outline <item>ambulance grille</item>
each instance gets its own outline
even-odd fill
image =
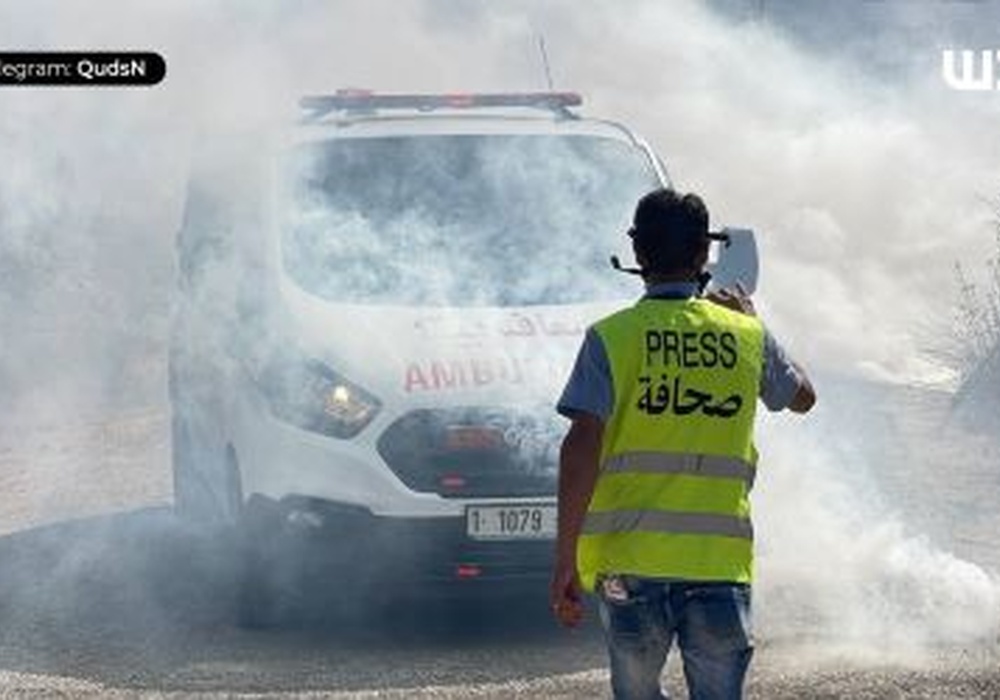
[[[392,471],[412,490],[452,498],[550,496],[555,494],[559,435],[554,433],[549,422],[528,415],[484,408],[441,409],[423,409],[412,411],[399,418],[383,433],[378,442],[378,451]]]

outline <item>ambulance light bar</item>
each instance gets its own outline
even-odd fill
[[[306,119],[317,119],[335,111],[341,111],[371,114],[378,110],[405,109],[424,111],[443,109],[494,108],[503,107],[524,107],[551,111],[568,118],[578,118],[568,108],[582,105],[580,94],[567,92],[484,93],[422,94],[378,94],[363,90],[340,90],[333,95],[312,95],[301,98],[300,107],[308,112]]]

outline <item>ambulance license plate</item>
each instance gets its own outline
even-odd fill
[[[557,509],[554,503],[519,504],[499,504],[468,506],[466,512],[467,534],[470,538],[480,540],[515,540],[554,539],[556,535]]]

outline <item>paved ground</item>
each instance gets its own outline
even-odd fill
[[[601,698],[606,690],[603,649],[594,628],[568,634],[552,626],[543,607],[526,603],[489,610],[469,606],[449,615],[434,609],[383,612],[374,626],[347,622],[333,610],[279,630],[247,631],[233,624],[231,556],[179,526],[167,508],[152,508],[112,516],[83,519],[13,534],[0,540],[0,696],[165,697],[251,695],[354,698]],[[942,651],[869,666],[854,649],[839,658],[815,643],[795,645],[762,643],[750,687],[751,698],[1000,698],[1000,657],[990,649]],[[670,673],[678,688],[676,667]]]
[[[604,651],[594,627],[571,634],[555,628],[539,602],[445,609],[426,606],[379,611],[373,624],[358,624],[356,613],[365,592],[351,589],[349,580],[336,582],[337,590],[322,598],[324,612],[279,630],[247,631],[235,625],[233,553],[223,540],[208,539],[178,522],[170,511],[164,414],[150,411],[111,422],[37,429],[0,439],[0,496],[4,505],[0,543],[0,697],[191,697],[476,698],[604,698],[607,692]],[[751,698],[1000,698],[1000,647],[990,644],[894,654],[875,648],[876,661],[855,644],[838,649],[829,641],[788,638],[761,640],[749,688]],[[674,689],[681,688],[676,663],[668,672]]]

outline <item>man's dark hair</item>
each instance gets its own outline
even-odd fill
[[[645,258],[644,272],[673,273],[697,269],[699,256],[704,252],[709,242],[709,213],[702,199],[693,193],[682,195],[671,189],[661,188],[648,193],[640,199],[634,212],[633,227],[628,233],[632,238],[635,252]]]

